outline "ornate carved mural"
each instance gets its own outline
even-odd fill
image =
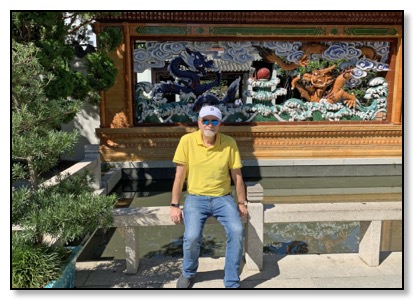
[[[378,41],[327,42],[245,41],[187,41],[165,42],[143,41],[135,43],[136,47],[133,51],[133,68],[137,75],[137,82],[135,86],[135,123],[156,123],[195,122],[200,108],[205,104],[219,106],[223,113],[223,122],[242,122],[332,121],[355,120],[369,121],[386,119],[387,110],[388,83],[384,77],[389,68],[390,42]],[[152,82],[141,80],[145,73],[152,72],[154,68],[167,68],[172,79],[166,81]],[[244,70],[222,89],[216,89],[223,85],[221,79],[223,73],[229,70]]]

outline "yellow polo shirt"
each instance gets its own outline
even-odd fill
[[[229,169],[237,169],[242,167],[239,151],[235,140],[231,137],[217,132],[216,142],[214,146],[207,148],[203,142],[200,129],[198,131],[184,135],[180,140],[173,159],[174,163],[186,165],[187,187],[188,194],[215,196],[222,196],[231,192],[231,178]]]

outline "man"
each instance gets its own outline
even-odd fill
[[[218,108],[211,106],[204,106],[199,113],[198,124],[199,130],[195,132],[184,135],[181,139],[174,155],[173,161],[176,165],[176,173],[172,191],[172,200],[170,212],[172,222],[180,223],[183,219],[185,228],[183,244],[183,271],[177,283],[177,288],[189,288],[197,271],[203,228],[208,217],[213,216],[223,225],[227,235],[224,277],[224,287],[229,288],[239,288],[239,275],[243,246],[243,224],[241,218],[247,216],[245,189],[241,171],[242,165],[237,145],[234,139],[219,132],[222,115]],[[184,182],[187,177],[187,195],[182,212],[178,205]],[[231,179],[233,179],[238,199],[237,204],[231,195]]]

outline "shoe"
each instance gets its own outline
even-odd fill
[[[188,278],[181,274],[177,282],[176,288],[180,289],[184,289],[189,288],[192,282],[191,278]]]

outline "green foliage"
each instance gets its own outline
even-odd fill
[[[43,244],[43,236],[47,236],[54,240],[59,239],[65,244],[83,237],[97,228],[109,228],[112,223],[112,210],[116,201],[116,195],[106,196],[94,194],[89,186],[92,179],[88,174],[83,174],[61,179],[60,183],[52,186],[42,186],[38,189],[20,188],[12,191],[12,224],[21,226],[25,230],[16,232],[12,236],[12,288],[40,288],[59,277],[65,265],[68,253],[63,253],[64,248],[51,246]]]
[[[101,173],[105,173],[109,172],[112,168],[115,168],[115,165],[111,163],[101,163]]]
[[[28,43],[32,42],[37,43],[46,43],[53,40],[59,43],[63,43],[67,34],[68,29],[64,22],[64,13],[60,12],[46,12],[27,11],[25,12],[12,12],[12,36],[14,40],[20,43]]]
[[[13,238],[12,247],[12,288],[41,288],[48,284],[47,283],[60,276],[63,262],[65,261],[66,255],[62,250],[62,248],[49,247],[42,245],[34,247],[32,244],[24,243]]]
[[[75,87],[75,83],[73,79],[72,71],[66,65],[61,67],[56,67],[54,71],[54,75],[57,80],[51,81],[49,85],[45,89],[45,93],[48,98],[54,98],[56,94],[63,98],[68,98],[66,97],[72,96]]]
[[[27,183],[27,187],[12,189],[12,224],[21,226],[23,230],[12,235],[12,286],[18,288],[43,287],[46,283],[59,276],[64,257],[60,255],[61,248],[56,248],[42,244],[45,236],[67,243],[83,237],[97,228],[109,228],[112,223],[112,210],[116,201],[115,196],[96,195],[90,187],[91,178],[87,173],[65,178],[60,178],[55,186],[42,185],[42,174],[56,166],[61,156],[70,154],[78,140],[79,136],[77,132],[61,132],[61,124],[70,120],[81,110],[84,100],[99,100],[99,92],[113,85],[116,73],[116,69],[103,50],[87,54],[87,67],[76,71],[71,67],[75,56],[74,46],[87,41],[86,33],[87,27],[93,20],[93,14],[82,12],[69,13],[57,12],[12,12],[12,175],[13,183],[18,180]]]
[[[73,92],[73,95],[72,93],[74,99],[82,99],[86,97],[88,97],[91,103],[98,103],[100,99],[99,93],[95,92],[97,91],[91,91],[88,79],[79,72],[71,72],[72,80],[73,85],[77,87]]]
[[[115,78],[114,74],[116,74],[117,70],[112,60],[109,59],[105,54],[101,53],[93,53],[86,56],[87,64],[89,71],[87,78],[89,83],[91,87],[98,91],[104,90],[111,86],[115,83]]]
[[[45,88],[53,81],[54,75],[46,71],[40,63],[36,55],[40,50],[31,43],[27,45],[17,43],[12,41],[12,82],[13,86],[12,93],[12,159],[24,162],[14,164],[12,168],[12,175],[14,180],[21,179],[29,179],[32,186],[37,186],[40,175],[56,165],[61,155],[72,150],[78,138],[78,132],[60,132],[60,125],[68,116],[77,113],[81,107],[81,102],[77,100],[69,100],[62,98],[51,98],[46,96]]]
[[[105,52],[108,52],[113,51],[121,44],[123,37],[123,35],[120,27],[105,27],[104,31],[99,34],[98,39],[99,44],[101,48],[103,48]]]
[[[76,49],[82,46],[88,45],[88,26],[93,23],[96,12],[12,12],[12,39],[17,43],[26,45],[32,44],[40,50],[36,52],[36,58],[46,72],[53,76],[53,81],[44,87],[46,97],[89,100],[95,103],[100,99],[99,92],[109,88],[115,83],[116,71],[107,55],[108,51],[113,51],[122,41],[122,33],[119,28],[109,28],[102,33],[102,38],[98,37],[100,49],[94,49],[94,53],[99,53],[98,58],[94,57],[88,59],[88,67],[85,74],[71,67],[71,63],[75,58]],[[93,75],[97,77],[96,81],[92,80]],[[86,56],[93,54],[89,52]]]
[[[43,88],[48,85],[50,81],[54,79],[53,74],[45,72],[44,68],[40,64],[37,55],[40,50],[33,43],[25,44],[18,43],[13,40],[12,43],[12,87],[13,85],[12,94],[12,109],[14,110],[23,109],[26,104],[39,101],[46,102],[47,100],[44,94]]]
[[[99,227],[104,228],[108,228],[112,223],[112,209],[115,203],[116,199],[115,195],[107,196],[95,195],[89,187],[92,179],[87,173],[60,179],[60,184],[48,187],[42,187],[36,190],[25,188],[16,189],[12,193],[12,223],[21,225],[26,228],[26,240],[30,240],[40,244],[39,236],[47,235],[53,238],[59,238],[66,242],[70,242],[77,238],[81,237]]]

